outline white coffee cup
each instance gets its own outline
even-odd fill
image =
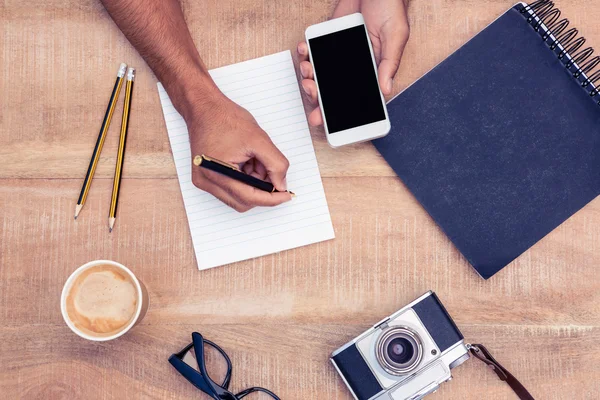
[[[87,263],[76,269],[67,280],[63,288],[61,296],[61,312],[65,322],[73,332],[85,339],[93,341],[107,341],[115,339],[125,334],[142,320],[148,308],[149,302],[147,291],[145,287],[131,271],[123,265],[114,261],[106,260],[95,260]],[[100,333],[96,334],[91,331],[87,331],[83,328],[79,328],[69,315],[67,303],[69,295],[74,284],[79,276],[90,269],[101,266],[107,266],[107,268],[117,270],[121,273],[126,275],[135,288],[135,294],[136,300],[134,313],[125,326],[120,327],[114,334],[108,333]]]

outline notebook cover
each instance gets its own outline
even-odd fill
[[[429,73],[387,104],[392,127],[389,135],[374,142],[375,146],[418,200],[482,277],[489,278],[600,194],[600,106],[577,81],[521,13],[516,5]]]

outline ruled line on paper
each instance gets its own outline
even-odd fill
[[[190,229],[199,269],[205,269],[335,238],[322,182],[304,110],[294,67],[290,51],[268,56],[208,71],[223,93],[232,100],[248,110],[290,162],[287,178],[288,187],[298,195],[295,200],[273,208],[256,208],[246,213],[241,214],[221,203],[218,199],[194,186],[191,179],[191,152],[187,127],[184,120],[174,107],[162,85],[158,84],[158,89]]]
[[[294,226],[290,228],[286,228],[286,233],[290,233],[294,231],[294,230],[298,230],[308,228],[315,228],[322,225],[322,224],[328,222],[324,220],[319,221],[316,223],[312,223],[307,225],[305,224],[298,226]],[[278,235],[281,235],[282,232],[270,232],[257,237],[255,237],[250,240],[250,239],[243,240],[233,243],[233,245],[238,244],[250,242],[254,242],[258,239],[261,239]],[[232,244],[228,243],[208,250],[206,251],[212,251],[226,248],[231,246]],[[322,215],[324,216],[328,216],[330,221],[329,213]]]
[[[328,207],[326,203],[321,203],[316,206],[314,206],[310,205],[296,211],[294,212],[299,212],[308,210],[312,210],[319,209],[324,207]],[[246,218],[243,216],[236,215],[238,216],[232,216],[228,219],[228,223],[234,223],[240,219]],[[262,211],[254,215],[257,217],[263,218],[262,221],[269,220],[267,219],[273,218],[277,218],[277,216],[267,218],[261,217],[259,217],[263,214],[267,213],[269,211]],[[200,227],[205,228],[210,226],[210,223],[206,223],[204,225],[200,225],[199,223],[198,227]],[[202,221],[206,222],[206,220]]]
[[[243,214],[238,213],[233,210],[225,210],[217,214],[213,214],[208,217],[202,214],[189,214],[189,221],[197,221],[202,220],[205,225],[198,225],[198,227],[202,227],[209,226],[212,220],[223,215],[229,215],[226,222],[228,222],[233,218],[237,220],[243,218],[249,220],[257,215],[259,215],[268,212],[267,209],[264,209],[259,212],[255,212],[254,215],[250,218]],[[307,201],[295,205],[295,210],[299,209],[307,204],[312,206],[316,204],[322,204],[326,206],[326,202],[320,203],[321,199],[316,196],[312,196],[312,198],[307,198]],[[216,203],[214,204],[219,204],[219,200],[215,199]],[[314,193],[305,193],[307,196]],[[277,213],[270,213],[274,215]]]

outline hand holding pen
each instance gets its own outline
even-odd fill
[[[182,109],[181,113],[186,120],[189,132],[192,156],[204,154],[214,157],[234,166],[241,165],[240,171],[259,180],[271,182],[277,191],[272,193],[261,190],[212,170],[192,166],[192,182],[199,188],[210,193],[239,212],[244,212],[256,206],[275,206],[291,200],[292,196],[288,191],[285,179],[289,164],[288,160],[272,142],[267,134],[258,125],[250,113],[221,94],[210,107],[205,104],[202,108]]]
[[[256,189],[269,193],[278,193],[287,192],[293,197],[296,195],[292,192],[287,190],[283,191],[277,190],[274,185],[270,182],[259,179],[254,176],[244,173],[236,166],[204,155],[194,156],[193,164],[211,171],[213,171],[250,186]]]

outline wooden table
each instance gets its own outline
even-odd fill
[[[205,398],[172,369],[166,358],[189,342],[194,329],[222,345],[233,356],[233,388],[261,385],[272,389],[284,399],[348,399],[352,398],[327,359],[331,351],[427,290],[435,289],[469,341],[484,343],[540,399],[600,399],[600,199],[595,200],[489,281],[480,279],[369,143],[336,150],[328,148],[321,129],[312,132],[336,233],[336,240],[206,271],[198,271],[156,89],[156,78],[96,0],[17,1],[9,0],[0,5],[0,242],[0,394],[9,399]],[[188,0],[183,5],[190,29],[207,65],[212,68],[295,47],[307,25],[327,19],[336,1]],[[89,260],[114,259],[130,267],[144,281],[150,292],[151,306],[142,324],[120,340],[99,344],[87,342],[72,334],[62,321],[58,302],[63,282],[75,268]],[[409,7],[412,35],[394,86],[397,91],[407,86],[506,10],[515,0],[414,0]],[[86,207],[76,222],[71,216],[118,64],[124,60],[138,70],[117,228],[110,235],[106,227],[119,124],[112,125]],[[478,361],[472,360],[454,371],[455,379],[430,399],[513,399],[511,390]],[[593,44],[600,47],[600,7],[595,0],[562,0],[559,7]]]

